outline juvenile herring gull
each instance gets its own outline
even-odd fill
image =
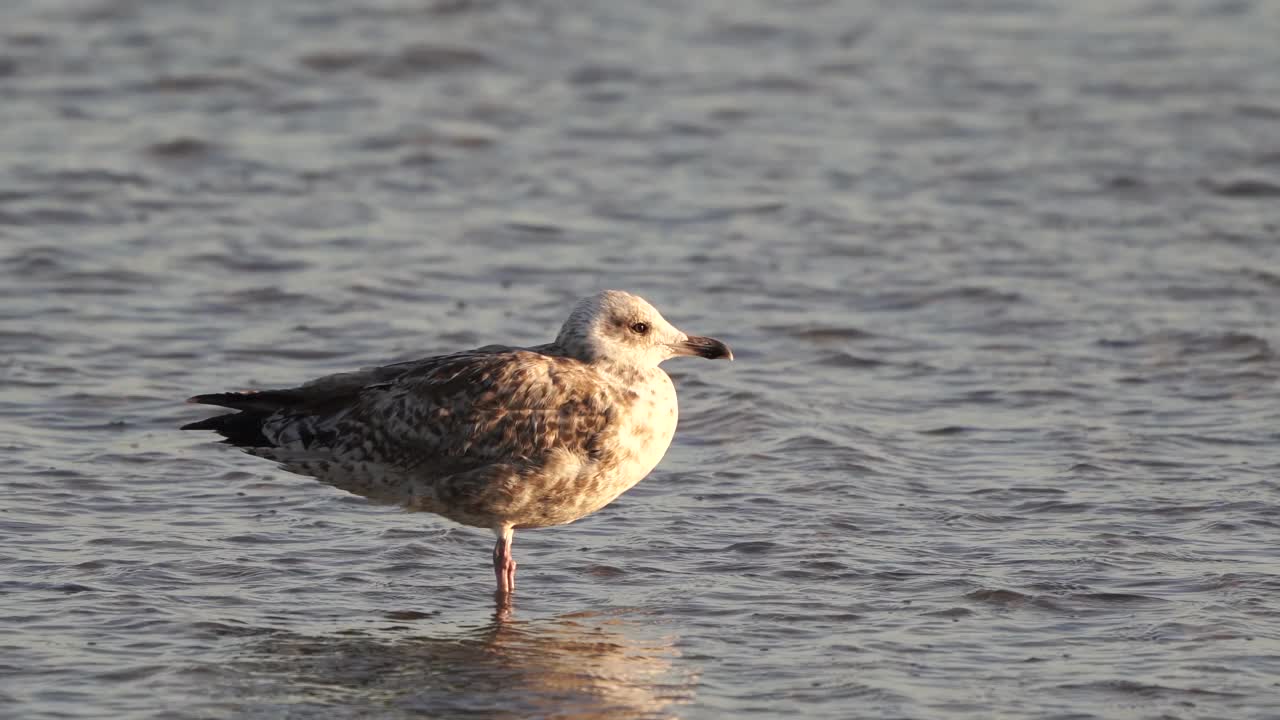
[[[513,591],[516,566],[511,549],[514,530],[566,524],[599,510],[644,478],[664,456],[677,425],[677,401],[674,384],[658,364],[679,354],[732,360],[730,347],[712,338],[686,335],[666,321],[647,301],[631,293],[609,290],[579,300],[553,343],[525,348],[492,345],[473,350],[322,377],[295,388],[197,395],[188,401],[238,410],[183,426],[183,430],[213,430],[249,454],[278,462],[281,468],[373,500],[437,514],[466,525],[492,529],[497,538],[492,558],[499,594]]]

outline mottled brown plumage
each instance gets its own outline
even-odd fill
[[[580,301],[553,343],[525,349],[497,346],[324,377],[291,389],[195,396],[191,401],[239,410],[188,425],[184,429],[212,429],[249,453],[278,462],[281,467],[371,499],[438,514],[464,524],[493,529],[499,538],[494,557],[500,592],[509,592],[514,582],[514,561],[509,558],[512,530],[565,524],[602,508],[649,473],[668,448],[678,418],[674,386],[657,364],[677,354],[732,358],[728,348],[718,341],[688,336],[673,328],[642,298],[618,291],[606,291]]]

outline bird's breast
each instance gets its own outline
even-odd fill
[[[672,440],[678,420],[678,407],[674,385],[664,371],[657,369],[629,385],[618,402],[616,431],[612,439],[614,463],[612,467],[607,466],[600,468],[618,488],[618,494],[637,483],[653,470],[665,454]]]
[[[574,462],[549,465],[540,472],[552,481],[527,486],[528,497],[513,504],[520,508],[513,523],[518,527],[542,527],[570,522],[601,509],[648,475],[663,457],[671,442],[679,418],[674,385],[664,371],[658,371],[614,384],[611,394],[611,422],[596,440],[589,454],[574,458]]]

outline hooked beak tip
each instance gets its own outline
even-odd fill
[[[731,349],[724,343],[713,338],[697,336],[690,336],[677,346],[677,354],[693,355],[709,359],[724,359],[732,361],[734,357]]]

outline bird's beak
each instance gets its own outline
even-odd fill
[[[685,340],[672,345],[675,355],[697,356],[709,359],[722,359],[733,360],[733,354],[730,348],[724,343],[713,338],[697,336],[687,336]]]

